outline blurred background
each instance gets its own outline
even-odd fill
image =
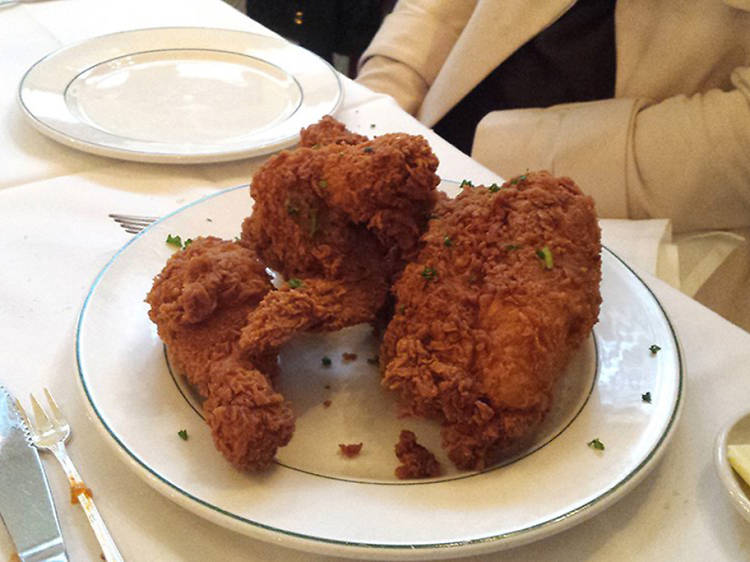
[[[352,78],[356,75],[356,64],[359,57],[369,44],[383,19],[393,8],[397,0],[224,0],[240,11],[291,41],[315,53],[333,65],[341,72]]]

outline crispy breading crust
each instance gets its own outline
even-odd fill
[[[384,369],[383,386],[398,391],[404,412],[443,420],[443,444],[453,462],[460,468],[484,468],[502,454],[508,454],[528,440],[549,410],[554,382],[572,353],[588,335],[597,318],[600,302],[600,233],[592,201],[571,180],[542,173],[529,174],[499,187],[467,187],[456,199],[437,205],[418,258],[407,266],[393,290],[397,300],[396,312],[385,333],[380,355]]]
[[[170,360],[177,371],[184,374],[204,398],[203,410],[216,446],[234,466],[242,470],[263,470],[269,466],[278,448],[288,443],[294,429],[294,417],[290,404],[272,388],[271,378],[277,371],[275,350],[250,359],[240,353],[238,345],[240,331],[247,321],[247,316],[272,288],[264,267],[250,251],[236,243],[210,237],[195,239],[189,247],[172,255],[162,271],[156,278],[146,300],[150,305],[149,316],[157,326],[160,337],[167,346]]]
[[[439,197],[436,190],[439,179],[435,172],[438,162],[424,138],[401,134],[392,134],[354,145],[332,145],[283,152],[270,159],[254,176],[250,192],[254,200],[253,214],[243,222],[242,243],[258,252],[262,261],[288,279],[294,279],[298,287],[269,295],[250,317],[241,340],[243,350],[263,349],[280,345],[294,334],[304,330],[335,330],[358,323],[376,321],[387,302],[389,287],[409,259],[416,256],[419,238],[425,229],[429,214]]]
[[[278,448],[288,443],[295,426],[291,406],[273,388],[279,346],[296,333],[308,330],[332,330],[377,319],[388,297],[389,284],[410,257],[416,255],[417,243],[436,199],[437,161],[423,138],[392,134],[373,142],[350,132],[330,117],[320,122],[302,131],[302,143],[317,147],[283,152],[269,159],[254,178],[251,192],[256,201],[253,215],[244,223],[242,243],[230,242],[211,237],[197,239],[186,250],[175,253],[157,277],[146,300],[151,306],[150,314],[177,370],[185,374],[205,400],[203,409],[217,448],[240,470],[263,470],[269,466]],[[299,277],[294,284],[275,290],[264,270],[267,264],[288,277]]]

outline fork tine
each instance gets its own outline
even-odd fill
[[[59,422],[63,420],[63,415],[57,404],[46,387],[44,389],[44,393],[46,397],[53,420],[53,422]]]
[[[22,406],[19,400],[15,397],[15,404],[20,416],[21,416],[22,420],[26,426],[29,431],[33,431],[33,427],[25,410]]]
[[[43,433],[53,428],[53,426],[48,416],[41,406],[31,393],[30,398],[32,405],[32,409],[34,413],[34,417],[36,422],[35,427],[37,433]]]
[[[158,219],[158,217],[133,215],[110,213],[108,216],[121,226],[127,233],[137,234]]]

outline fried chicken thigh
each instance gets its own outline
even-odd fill
[[[443,424],[443,444],[451,460],[461,469],[481,469],[529,442],[550,408],[554,383],[572,353],[588,335],[597,318],[600,302],[600,233],[592,201],[570,180],[542,172],[523,176],[501,186],[467,188],[454,200],[439,202],[422,241],[424,245],[417,258],[407,266],[392,290],[397,300],[395,314],[386,331],[380,352],[384,386],[398,392],[404,413],[439,419]]]
[[[419,240],[438,195],[435,189],[440,180],[435,172],[438,162],[424,138],[402,134],[389,134],[367,142],[332,144],[282,152],[268,161],[253,177],[251,195],[255,201],[252,215],[243,222],[242,243],[256,251],[263,262],[293,283],[268,296],[250,316],[239,343],[243,349],[261,351],[278,346],[295,333],[305,330],[335,330],[354,324],[374,321],[386,303],[391,283],[400,273],[406,262],[416,256]],[[307,134],[302,134],[318,141],[324,134]]]

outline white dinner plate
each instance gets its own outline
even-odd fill
[[[95,154],[129,160],[165,163],[200,163],[232,160],[270,153],[298,142],[300,129],[335,111],[343,97],[338,73],[323,59],[280,38],[224,29],[179,27],[133,30],[97,37],[55,51],[34,64],[25,74],[19,86],[18,99],[25,115],[38,130],[61,143]]]
[[[202,517],[256,538],[324,554],[368,558],[418,559],[470,555],[511,547],[551,535],[595,515],[631,490],[656,463],[675,429],[681,408],[684,376],[678,343],[670,322],[652,292],[623,262],[604,248],[601,315],[591,337],[572,360],[553,409],[535,444],[515,460],[482,472],[457,472],[443,454],[436,422],[397,418],[393,397],[380,387],[378,369],[367,361],[378,352],[369,327],[357,326],[333,334],[299,336],[281,352],[280,390],[292,401],[299,421],[291,444],[279,450],[276,463],[266,474],[243,474],[232,468],[215,449],[195,401],[178,376],[171,373],[154,325],[149,321],[144,296],[174,248],[164,243],[169,234],[190,238],[211,234],[230,240],[239,233],[242,219],[252,211],[247,186],[226,190],[193,203],[160,220],[125,245],[98,275],[81,310],[77,335],[77,355],[81,384],[90,408],[115,450],[154,488]],[[393,476],[397,461],[393,449],[402,428],[413,429],[419,441],[435,453],[445,472],[438,478],[402,482]],[[360,455],[349,459],[340,454],[338,444],[364,443]],[[346,361],[341,354],[354,352],[356,360]],[[597,438],[605,450],[588,445]],[[333,361],[328,368],[321,363],[326,355]],[[185,428],[188,440],[177,436]]]

